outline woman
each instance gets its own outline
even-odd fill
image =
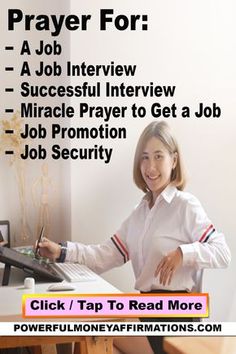
[[[131,260],[136,280],[135,288],[142,292],[164,293],[169,292],[191,292],[200,291],[202,270],[206,268],[220,268],[227,267],[230,261],[230,252],[226,244],[224,235],[218,232],[210,221],[198,200],[192,195],[183,191],[185,184],[185,178],[183,170],[181,157],[178,145],[167,124],[163,121],[150,123],[142,133],[137,145],[134,161],[134,180],[136,184],[145,194],[140,203],[122,225],[113,237],[102,245],[90,245],[68,242],[64,245],[59,245],[46,239],[40,246],[40,254],[59,261],[79,262],[85,264],[95,272],[100,273]],[[163,338],[159,337],[137,338],[118,338],[115,342],[116,347],[126,353],[151,353],[149,342],[154,353],[164,353],[163,346]],[[175,321],[184,319],[169,319],[152,318],[151,321]]]

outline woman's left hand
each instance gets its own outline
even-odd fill
[[[167,285],[165,284],[169,285],[171,282],[174,272],[182,265],[183,259],[183,255],[180,247],[179,246],[176,250],[169,253],[164,257],[162,259],[158,265],[156,269],[155,274],[156,278],[159,274],[160,278],[160,284]]]

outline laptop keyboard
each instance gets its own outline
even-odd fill
[[[93,281],[97,279],[97,275],[94,272],[84,265],[77,263],[54,263],[54,264],[50,266],[53,268],[64,277],[66,281],[73,282]]]

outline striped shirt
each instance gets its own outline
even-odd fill
[[[96,272],[101,273],[114,267],[120,266],[130,260],[135,274],[135,289],[142,291],[148,291],[156,289],[175,290],[200,291],[203,268],[224,268],[229,264],[231,256],[223,234],[217,231],[209,219],[197,198],[189,193],[180,191],[170,184],[157,198],[153,207],[149,208],[149,194],[145,196],[131,214],[112,237],[104,243],[99,245],[86,245],[79,243],[68,242],[66,261],[77,262],[85,264]],[[183,255],[183,264],[174,274],[170,285],[163,286],[159,282],[159,276],[155,278],[154,273],[158,264],[167,253],[176,249],[177,247],[181,248]]]

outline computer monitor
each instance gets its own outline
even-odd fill
[[[2,220],[4,221],[0,221],[0,246],[10,247],[10,222],[6,220]]]

